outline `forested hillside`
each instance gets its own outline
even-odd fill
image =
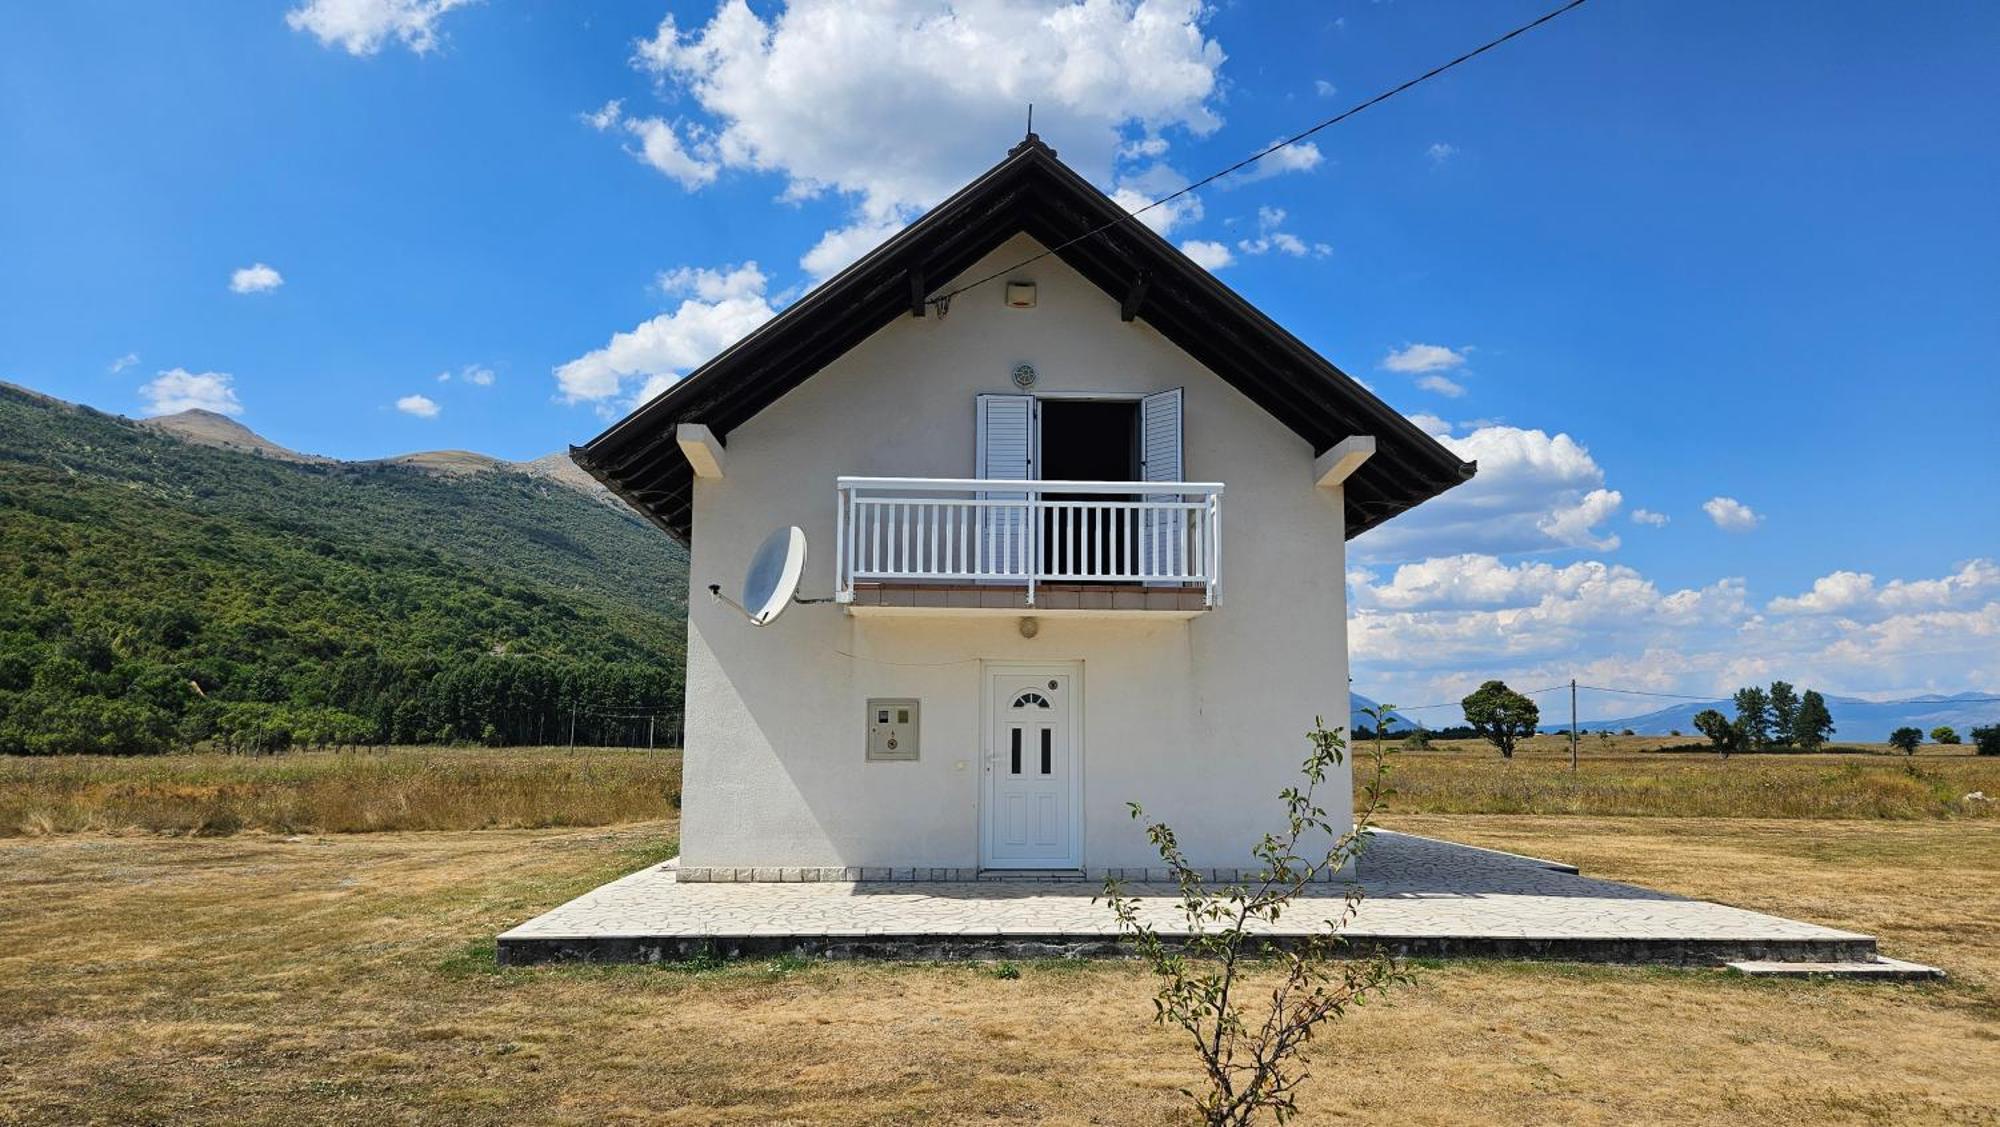
[[[556,743],[568,740],[574,713],[577,742],[646,743],[648,717],[678,711],[684,651],[685,553],[639,519],[550,480],[507,471],[446,475],[393,465],[285,460],[185,442],[112,416],[0,386],[0,753],[151,752],[205,740],[242,748],[304,743],[428,742]]]

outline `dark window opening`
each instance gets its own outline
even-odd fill
[[[1015,727],[1010,730],[1011,742],[1011,758],[1010,773],[1019,776],[1022,772],[1022,731],[1020,727]]]
[[[1135,400],[1119,401],[1044,399],[1040,401],[1041,480],[1051,481],[1137,481],[1141,475],[1139,438],[1140,404]],[[1042,566],[1046,573],[1099,575],[1129,573],[1136,569],[1133,521],[1124,518],[1130,510],[1099,511],[1094,529],[1087,514],[1059,508],[1044,512]],[[1046,500],[1131,501],[1134,495],[1068,494],[1049,492]],[[1056,527],[1059,520],[1067,531],[1059,538]]]
[[[1044,727],[1040,731],[1041,741],[1040,747],[1041,765],[1041,774],[1046,776],[1052,774],[1052,729]]]

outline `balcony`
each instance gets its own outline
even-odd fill
[[[946,479],[838,477],[836,599],[854,613],[1011,612],[1110,614],[1141,611],[1189,618],[1217,605],[1220,592],[1220,498],[1224,487],[1217,483]]]

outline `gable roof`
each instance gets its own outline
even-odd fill
[[[998,164],[905,229],[591,441],[570,451],[572,459],[650,520],[685,544],[691,533],[693,471],[676,442],[677,423],[705,423],[719,439],[898,317],[929,314],[923,300],[1017,233],[1028,233],[1078,273],[1119,301],[1125,320],[1137,316],[1306,440],[1317,455],[1351,435],[1374,435],[1377,451],[1345,482],[1345,533],[1350,538],[1472,477],[1477,466],[1458,457],[1141,223],[1126,222],[1065,246],[1085,233],[1127,217],[1127,211],[1057,159],[1055,152],[1031,134]]]

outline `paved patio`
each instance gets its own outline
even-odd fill
[[[649,961],[687,957],[705,950],[729,956],[793,951],[828,955],[937,958],[1115,954],[1120,950],[1107,906],[1091,901],[1099,886],[1079,881],[728,883],[679,883],[673,861],[625,876],[498,936],[499,960],[510,965],[556,960]],[[1777,962],[1869,962],[1877,957],[1872,937],[1576,874],[1571,866],[1380,830],[1356,868],[1365,897],[1347,936],[1412,956],[1542,958],[1611,962],[1717,965],[1742,960]],[[1282,941],[1315,933],[1342,905],[1347,886],[1335,883],[1307,894],[1272,933]],[[1171,885],[1127,884],[1163,935],[1181,933]]]

